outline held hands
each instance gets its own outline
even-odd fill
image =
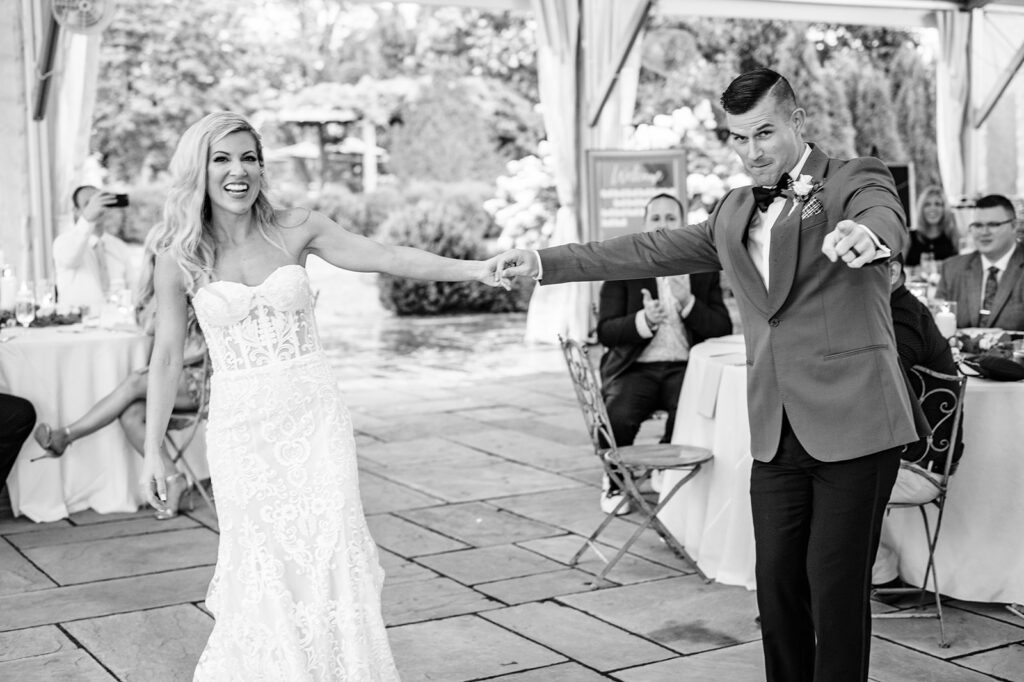
[[[667,278],[669,289],[679,306],[680,310],[684,310],[693,298],[690,283],[690,278],[685,275],[681,276],[671,276]]]
[[[163,461],[159,455],[145,455],[144,459],[143,470],[140,480],[140,486],[149,504],[160,512],[166,510],[167,504],[167,489],[166,474]]]
[[[492,286],[500,285],[507,289],[511,288],[512,280],[518,277],[523,278],[535,278],[539,272],[539,260],[535,252],[522,249],[511,249],[487,261]]]
[[[825,237],[822,246],[822,253],[832,262],[842,259],[850,268],[859,268],[873,261],[878,255],[875,243],[868,234],[867,228],[860,224],[848,219],[839,222],[834,230]]]
[[[662,302],[653,298],[649,290],[645,288],[641,290],[643,300],[644,314],[649,327],[655,328],[668,319],[669,314]]]

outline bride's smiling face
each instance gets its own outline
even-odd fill
[[[249,212],[257,199],[260,188],[260,166],[256,140],[250,132],[239,131],[230,134],[215,142],[210,147],[207,166],[207,192],[213,209],[237,215]]]

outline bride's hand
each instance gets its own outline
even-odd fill
[[[157,510],[164,510],[166,506],[167,492],[166,474],[163,461],[159,456],[147,456],[144,459],[142,475],[140,479],[140,486],[149,504]]]

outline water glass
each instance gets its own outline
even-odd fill
[[[26,328],[35,320],[35,298],[32,292],[27,285],[23,285],[15,300],[15,318],[19,324]]]

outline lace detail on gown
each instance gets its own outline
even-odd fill
[[[351,421],[319,342],[312,306],[313,299],[304,267],[290,264],[274,271],[262,284],[252,287],[232,282],[215,282],[200,289],[193,302],[214,366],[206,447],[217,501],[220,536],[217,564],[206,602],[217,621],[193,677],[198,681],[274,681],[357,682],[398,680],[381,615],[380,598],[383,576],[359,499],[355,449]]]

